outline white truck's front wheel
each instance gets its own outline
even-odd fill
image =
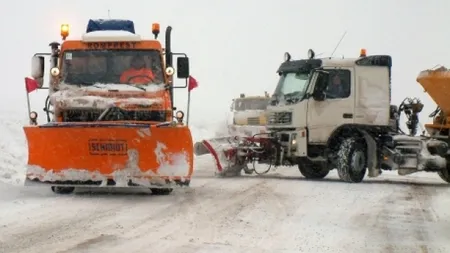
[[[321,179],[327,176],[329,172],[329,170],[327,166],[323,164],[319,163],[315,163],[305,160],[300,160],[298,163],[299,170],[304,177],[308,179]]]
[[[337,169],[340,179],[346,182],[353,183],[358,183],[362,181],[365,175],[367,168],[367,154],[364,142],[360,138],[351,137],[344,140],[341,144],[339,148],[337,162]]]

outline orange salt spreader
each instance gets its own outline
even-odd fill
[[[433,117],[433,123],[424,125],[428,132],[433,136],[437,134],[442,136],[449,137],[450,122],[450,70],[446,69],[444,66],[435,70],[425,70],[420,73],[417,78],[417,82],[421,84],[426,92],[427,92],[437,105],[437,109],[429,116]]]
[[[176,111],[173,102],[175,88],[186,88],[189,75],[189,60],[186,54],[176,54],[171,51],[171,26],[167,27],[165,35],[165,49],[157,39],[159,32],[159,24],[153,24],[152,29],[155,39],[143,39],[135,33],[133,20],[99,20],[91,19],[81,40],[66,40],[69,34],[69,25],[63,24],[61,28],[62,44],[56,42],[50,43],[51,53],[33,55],[31,78],[26,78],[26,89],[28,93],[38,89],[48,89],[49,93],[45,105],[48,123],[38,124],[38,114],[30,109],[29,102],[30,125],[24,127],[28,148],[28,160],[26,176],[26,185],[50,185],[54,193],[72,193],[77,186],[90,187],[149,187],[154,194],[169,194],[175,185],[189,185],[193,169],[193,144],[190,129],[184,122],[184,112]],[[172,65],[174,55],[181,55],[177,59],[177,77],[186,81],[184,86],[175,87],[172,82],[175,70]],[[48,87],[43,87],[45,70],[44,61],[46,56],[50,58],[49,74],[50,78]],[[127,78],[122,77],[126,71]]]

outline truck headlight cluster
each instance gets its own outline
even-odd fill
[[[30,123],[33,125],[37,125],[37,119],[38,115],[37,112],[33,111],[32,112],[31,111],[29,115]]]
[[[175,115],[176,118],[179,123],[181,123],[183,121],[184,117],[184,112],[182,111],[177,111]]]
[[[291,144],[292,146],[296,146],[297,142],[296,138],[297,136],[297,134],[292,134],[291,137]]]

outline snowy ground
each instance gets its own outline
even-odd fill
[[[196,174],[190,188],[178,188],[169,196],[152,196],[147,192],[125,191],[103,191],[91,193],[82,190],[72,195],[62,196],[56,195],[46,188],[25,188],[21,186],[26,153],[20,120],[14,121],[0,117],[1,147],[0,166],[0,252],[181,252],[334,252],[450,252],[450,189],[435,174],[421,174],[405,177],[399,177],[392,173],[384,173],[380,179],[367,180],[360,184],[348,184],[340,182],[334,172],[323,181],[305,181],[296,168],[283,168],[263,177],[250,176],[228,179],[214,178],[211,158],[207,156],[196,159]],[[206,129],[194,128],[193,132],[195,136],[213,135]]]

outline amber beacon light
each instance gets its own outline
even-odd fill
[[[69,25],[67,24],[62,24],[61,27],[61,31],[60,29],[62,38],[64,40],[68,37],[69,33]]]
[[[159,23],[153,23],[152,26],[152,33],[154,34],[155,38],[156,40],[158,36],[158,35],[160,32],[160,27]]]
[[[360,57],[366,57],[367,56],[366,51],[366,49],[361,49],[360,52]]]

